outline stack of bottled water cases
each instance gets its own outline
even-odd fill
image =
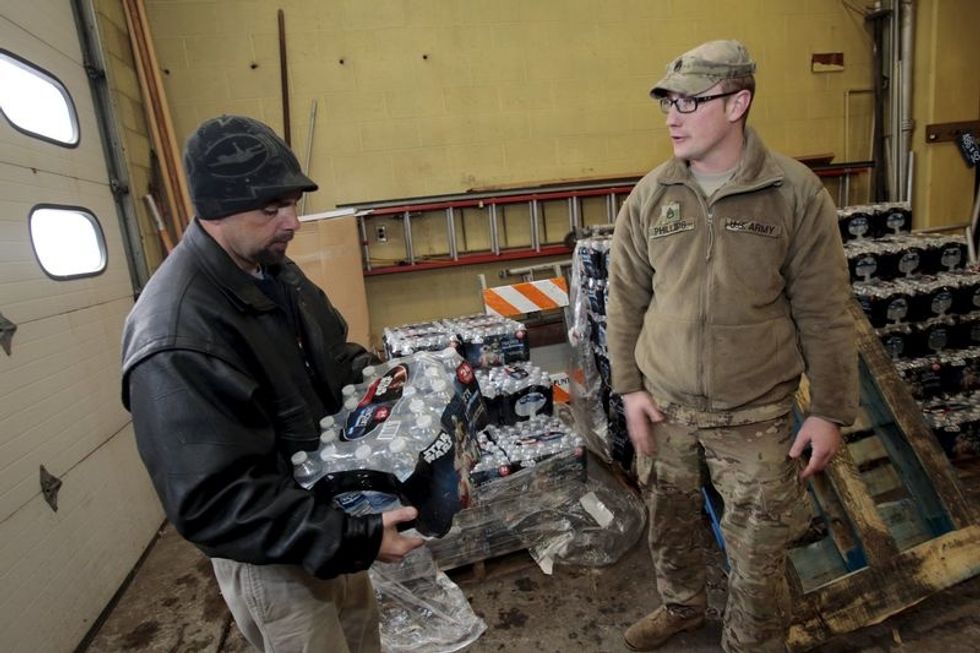
[[[480,456],[470,475],[474,488],[474,504],[458,514],[451,531],[446,537],[428,544],[441,569],[449,569],[526,548],[529,534],[522,531],[522,523],[533,529],[548,524],[560,527],[554,520],[554,504],[573,501],[584,491],[586,480],[586,456],[582,438],[557,416],[538,415],[514,425],[491,425],[477,436]]]
[[[383,512],[404,503],[420,509],[416,527],[422,534],[442,536],[450,528],[453,516],[468,504],[471,495],[469,471],[478,459],[477,433],[487,425],[486,409],[471,365],[462,360],[453,348],[434,353],[422,352],[364,369],[364,383],[345,387],[342,411],[322,418],[319,451],[299,452],[293,456],[294,476],[303,487],[333,498],[340,507],[352,514]]]
[[[459,343],[456,333],[446,324],[442,321],[435,321],[404,325],[392,328],[385,327],[382,338],[387,358],[398,358],[408,356],[421,351],[438,352],[450,347],[457,348]]]
[[[448,347],[454,347],[466,361],[475,367],[489,367],[529,360],[529,350],[526,326],[522,323],[502,316],[477,314],[385,329],[383,337],[384,347],[388,358],[406,356],[419,351],[438,351]]]
[[[483,368],[510,364],[529,360],[530,353],[526,327],[523,323],[502,316],[478,314],[445,320],[458,335],[460,352],[464,359],[477,368]]]
[[[950,457],[980,454],[978,428],[967,426],[974,421],[973,407],[980,407],[980,397],[976,396],[978,363],[980,348],[980,274],[969,266],[968,246],[964,237],[947,235],[929,237],[910,234],[911,214],[907,202],[850,207],[839,210],[838,216],[855,296],[914,397],[919,401],[938,439]]]
[[[544,370],[529,362],[519,362],[508,365],[476,369],[476,376],[487,408],[489,423],[511,425],[538,415],[552,415],[554,406],[553,387],[550,375]]]
[[[517,514],[548,520],[547,497],[551,495],[567,496],[569,484],[584,484],[586,459],[581,436],[554,414],[553,385],[549,374],[531,362],[518,362],[498,366],[478,368],[475,373],[487,408],[489,424],[477,437],[479,457],[470,474],[476,504],[460,513],[450,534],[430,547],[440,566],[446,569],[525,548],[525,540],[506,523]]]
[[[595,235],[577,241],[573,259],[571,293],[574,321],[569,333],[569,340],[582,368],[585,386],[576,391],[577,417],[590,426],[585,432],[596,440],[592,447],[605,457],[616,462],[626,469],[630,468],[635,453],[627,433],[621,397],[612,391],[611,369],[606,336],[607,317],[606,310],[609,289],[608,281],[611,235]]]
[[[513,425],[491,425],[477,437],[480,457],[470,474],[473,485],[478,486],[504,478],[522,469],[533,467],[553,457],[564,455],[570,464],[565,467],[550,471],[562,475],[568,474],[580,476],[584,471],[584,441],[575,431],[564,424],[558,417],[541,415]]]

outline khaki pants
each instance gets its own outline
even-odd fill
[[[220,590],[243,636],[254,648],[267,653],[381,653],[378,608],[367,572],[339,576],[333,579],[323,580],[311,576],[297,565],[256,565],[214,558],[212,564]]]
[[[793,439],[789,415],[751,424],[704,428],[668,421],[654,425],[655,457],[638,459],[639,478],[646,490],[650,517],[649,543],[658,579],[658,589],[664,603],[703,609],[705,605],[705,571],[701,545],[701,469],[699,451],[702,447],[712,483],[724,499],[724,514],[721,525],[730,566],[728,603],[725,612],[722,648],[730,653],[759,653],[782,652],[790,616],[787,610],[789,600],[785,574],[788,544],[804,532],[811,512],[804,487],[796,478],[801,465],[787,457]]]

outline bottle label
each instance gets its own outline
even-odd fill
[[[908,310],[908,301],[904,298],[899,297],[889,303],[887,310],[887,319],[892,322],[900,322],[907,316]]]
[[[529,375],[529,373],[526,369],[518,367],[506,366],[504,369],[506,374],[511,378],[515,380],[522,380],[526,379]]]
[[[544,408],[547,403],[547,398],[541,392],[529,392],[518,399],[515,406],[515,413],[521,417],[529,417],[535,415]]]
[[[902,212],[891,212],[886,218],[886,226],[891,230],[896,233],[903,231],[906,227],[906,215]]]
[[[351,441],[361,439],[381,424],[386,421],[390,414],[392,408],[387,404],[370,404],[356,408],[348,418],[346,427],[343,432],[342,440]]]
[[[409,379],[409,367],[405,364],[400,364],[390,369],[383,375],[371,383],[360,404],[392,402],[401,398],[403,390]]]
[[[848,224],[848,233],[858,238],[860,238],[867,234],[869,230],[869,220],[863,215],[852,217]]]

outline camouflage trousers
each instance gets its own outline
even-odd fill
[[[810,505],[797,475],[802,466],[787,456],[792,440],[790,415],[748,424],[705,426],[680,422],[668,413],[666,421],[654,426],[655,456],[638,459],[639,480],[645,489],[650,518],[649,544],[658,580],[658,589],[664,603],[703,610],[706,605],[705,578],[702,538],[701,451],[713,484],[724,500],[724,513],[721,523],[730,568],[728,602],[725,611],[722,646],[728,653],[757,653],[782,652],[789,621],[789,599],[785,571],[788,544],[802,534],[810,518]]]

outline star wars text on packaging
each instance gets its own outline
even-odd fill
[[[365,368],[365,383],[344,388],[345,406],[338,414],[323,417],[319,450],[313,455],[303,451],[294,456],[294,476],[299,484],[335,501],[341,508],[353,514],[385,511],[401,504],[416,506],[420,513],[414,526],[423,535],[441,536],[449,530],[454,515],[470,501],[469,470],[479,457],[475,435],[486,423],[486,411],[471,366],[460,358],[453,349],[435,353],[421,353],[390,361],[377,368]]]

